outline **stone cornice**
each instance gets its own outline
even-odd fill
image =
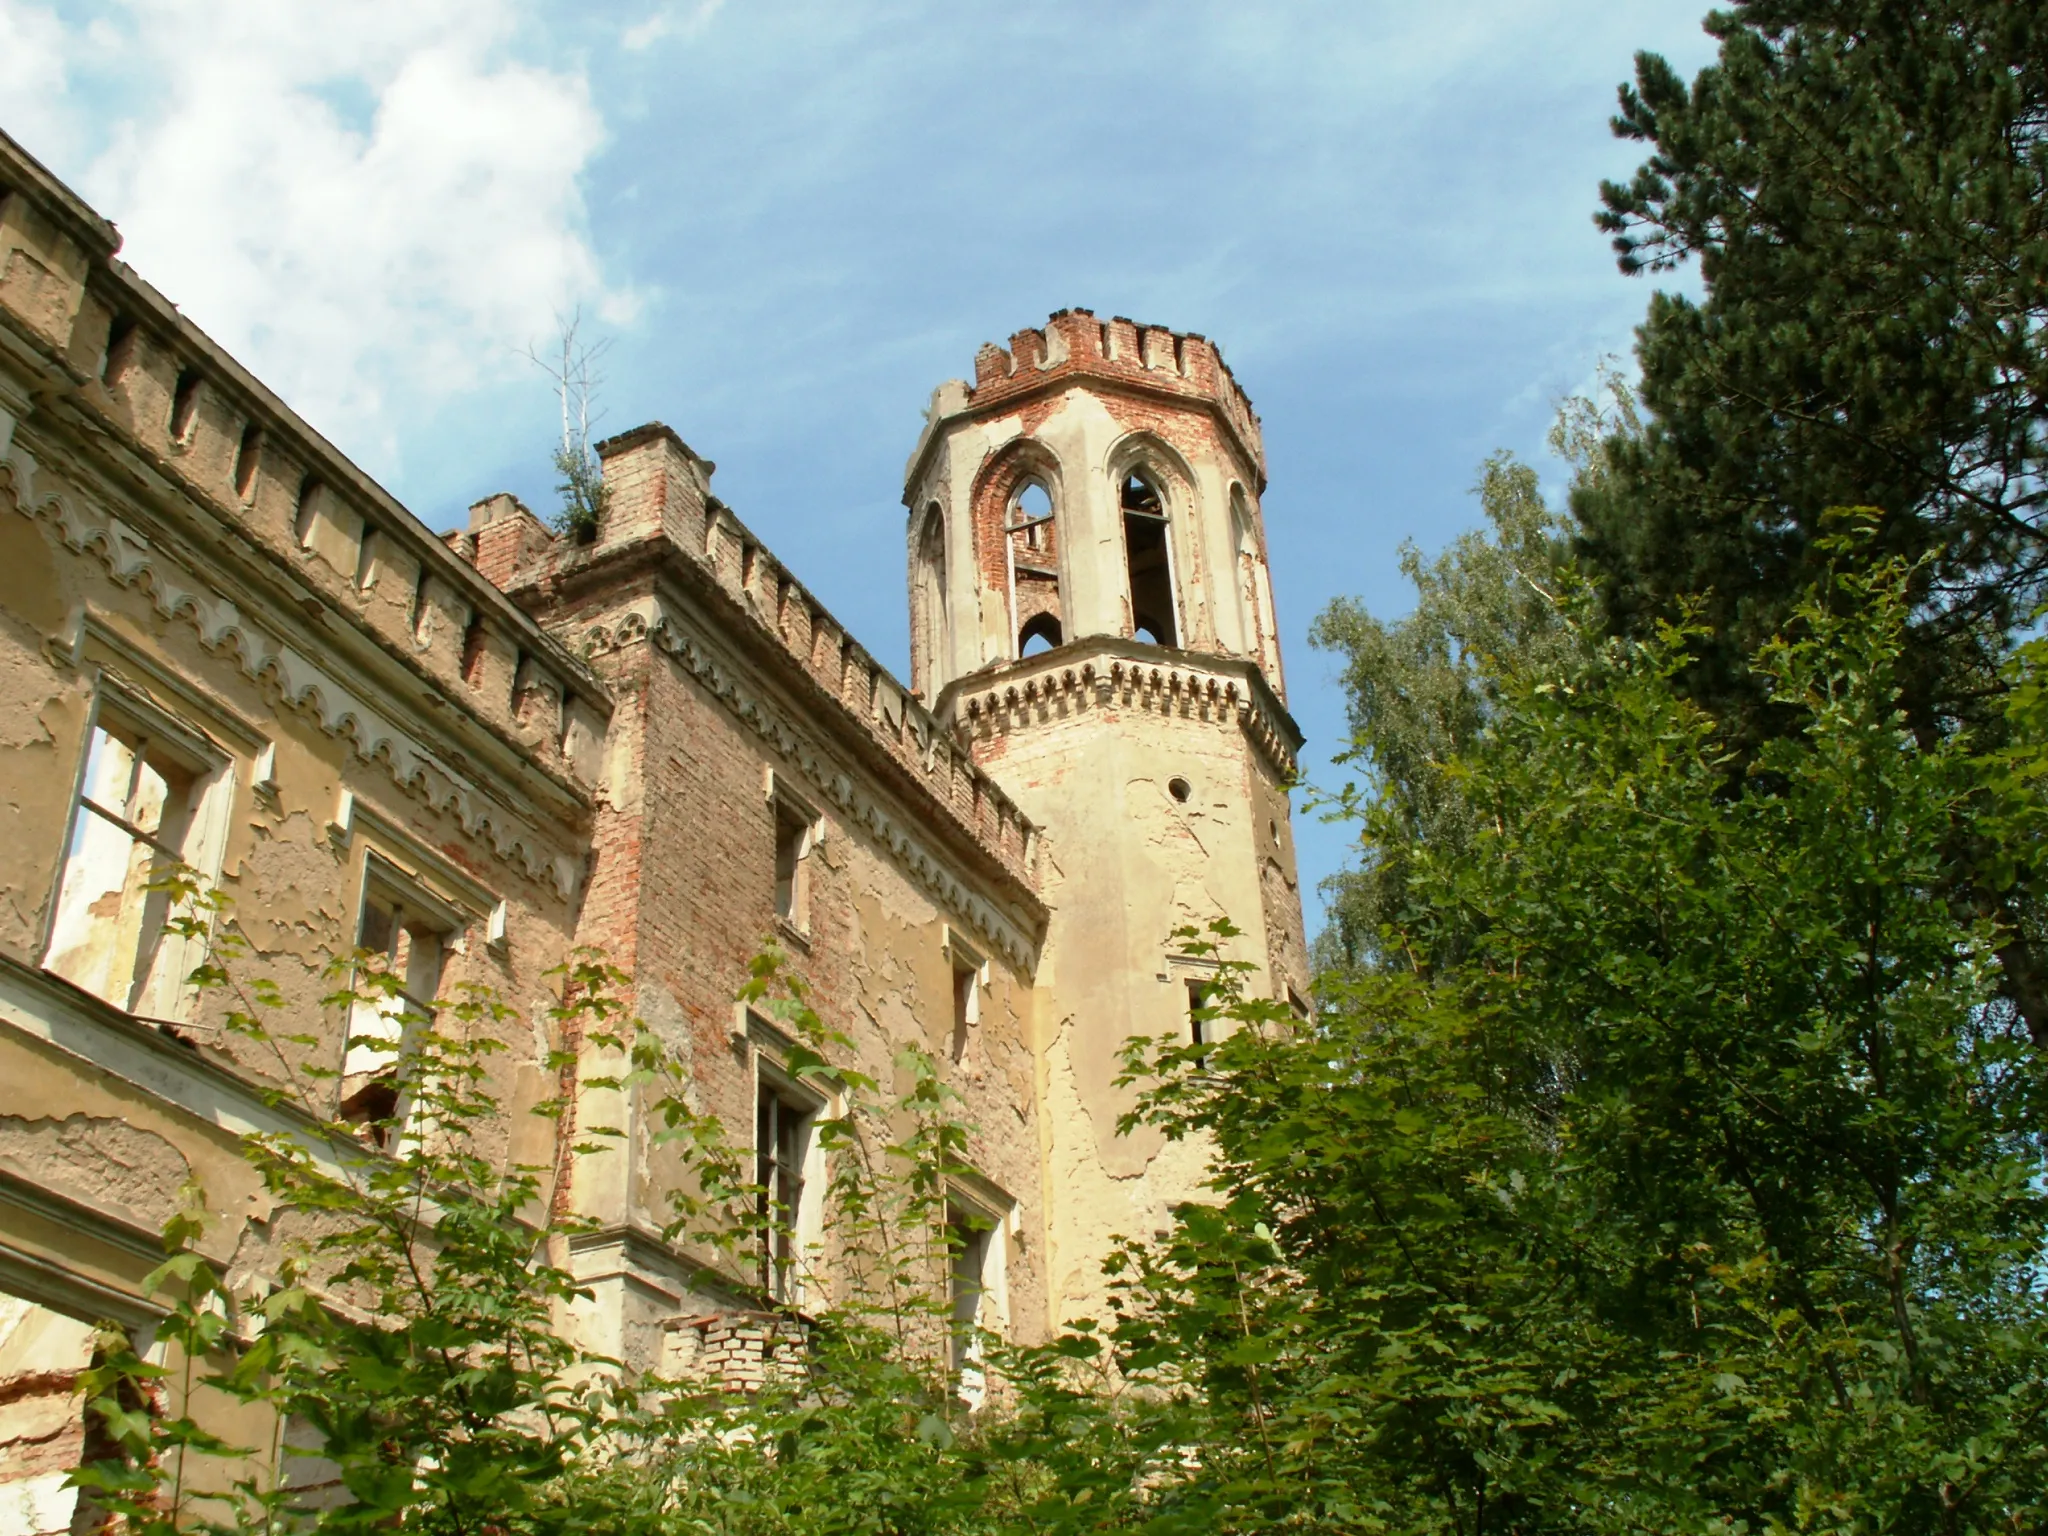
[[[244,675],[274,687],[282,704],[298,709],[330,737],[348,742],[358,759],[381,765],[401,790],[432,808],[450,814],[480,848],[529,879],[551,886],[564,900],[574,896],[582,861],[441,757],[395,719],[334,676],[333,670],[282,638],[283,625],[265,623],[212,586],[135,527],[81,494],[48,485],[35,459],[17,433],[0,464],[12,484],[14,508],[22,515],[50,519],[69,548],[96,557],[117,586],[146,589],[159,616],[189,624],[210,652],[232,654]]]
[[[1292,717],[1276,698],[1257,667],[1247,661],[1098,636],[1020,661],[998,664],[954,681],[940,695],[935,711],[968,736],[1004,734],[1029,727],[1037,710],[1065,699],[1087,705],[1123,704],[1237,725],[1281,781],[1294,779],[1303,737]]]

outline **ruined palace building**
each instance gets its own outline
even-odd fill
[[[508,494],[485,496],[454,533],[428,528],[118,259],[115,229],[11,141],[0,135],[0,1228],[0,1534],[66,1529],[81,1429],[74,1382],[105,1319],[148,1341],[160,1306],[141,1286],[188,1180],[207,1194],[206,1252],[240,1289],[260,1283],[302,1216],[267,1202],[240,1138],[290,1121],[263,1093],[271,1069],[221,1026],[219,999],[188,980],[203,943],[169,931],[151,872],[177,860],[214,885],[326,1068],[334,1117],[374,1120],[403,1096],[388,1051],[352,1049],[320,966],[361,946],[389,955],[405,996],[366,1027],[400,1031],[469,981],[497,988],[521,1017],[491,1069],[504,1112],[492,1156],[562,1169],[558,1205],[585,1220],[566,1260],[593,1295],[567,1321],[583,1345],[636,1366],[662,1369],[720,1343],[734,1315],[815,1305],[835,1284],[816,1093],[785,1069],[791,1041],[778,1021],[734,1001],[756,953],[777,942],[858,1068],[887,1084],[906,1044],[936,1058],[973,1133],[950,1199],[971,1236],[951,1280],[982,1327],[1029,1341],[1101,1306],[1112,1238],[1153,1234],[1203,1178],[1200,1146],[1119,1131],[1118,1049],[1133,1033],[1188,1041],[1215,962],[1174,933],[1227,915],[1252,993],[1303,1011],[1309,982],[1286,788],[1302,741],[1287,710],[1261,506],[1266,479],[1259,418],[1211,341],[1073,309],[990,347],[930,398],[903,481],[910,677],[894,677],[712,491],[712,464],[660,423],[599,443],[607,505],[589,536],[557,531]],[[789,1200],[798,1255],[765,1256],[753,1290],[661,1234],[678,1165],[636,1090],[557,1063],[547,1021],[565,957],[588,944],[632,976],[632,1007]],[[577,1123],[623,1131],[600,1152],[561,1155]],[[562,1091],[572,1103],[563,1123],[522,1112]]]

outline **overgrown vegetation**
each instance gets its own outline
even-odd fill
[[[273,1291],[230,1297],[183,1217],[169,1229],[167,1363],[113,1352],[91,1383],[103,1457],[80,1481],[133,1526],[620,1533],[1367,1532],[2023,1536],[2048,1529],[2048,1133],[2036,949],[2048,777],[2048,642],[2029,637],[2039,582],[2042,18],[2028,6],[1753,0],[1713,18],[1723,55],[1690,89],[1645,58],[1618,125],[1655,154],[1606,211],[1629,267],[1699,256],[1706,301],[1655,300],[1642,335],[1643,382],[1568,408],[1554,444],[1573,472],[1569,517],[1550,508],[1526,465],[1489,459],[1478,488],[1489,525],[1433,561],[1405,552],[1418,606],[1393,624],[1341,603],[1316,629],[1347,663],[1363,863],[1340,887],[1313,1020],[1251,996],[1226,923],[1205,936],[1219,963],[1202,1047],[1134,1041],[1125,1059],[1144,1123],[1211,1148],[1214,1198],[1182,1209],[1166,1238],[1116,1252],[1112,1312],[1032,1348],[984,1341],[995,1392],[969,1414],[949,1362],[945,1190],[965,1137],[939,1074],[913,1051],[884,1095],[772,956],[747,983],[798,1043],[789,1068],[838,1107],[824,1123],[837,1289],[758,1390],[628,1377],[563,1345],[556,1324],[576,1293],[545,1168],[507,1168],[478,1149],[495,1116],[486,1058],[509,1019],[489,993],[453,999],[404,1049],[411,1100],[381,1154],[306,1106],[299,1131],[250,1146],[274,1197],[315,1217]],[[669,1235],[721,1255],[735,1288],[788,1213],[618,1002],[623,978],[589,955],[564,974],[560,1023],[609,1048],[687,1168]],[[230,941],[201,972],[252,1043],[300,1044]],[[210,1441],[187,1407],[208,1392],[262,1408],[279,1433],[253,1451]],[[397,992],[361,955],[339,963],[336,1008]]]

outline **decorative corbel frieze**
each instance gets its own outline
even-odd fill
[[[273,687],[283,704],[301,711],[329,736],[346,741],[359,759],[381,764],[402,789],[434,810],[447,813],[486,851],[533,881],[549,885],[565,900],[574,895],[582,864],[446,763],[426,745],[343,684],[319,662],[293,648],[113,514],[67,488],[45,488],[35,457],[19,443],[12,443],[0,461],[12,478],[15,506],[24,516],[50,518],[71,550],[96,557],[119,586],[144,588],[162,619],[189,624],[209,651],[233,655],[245,676]]]
[[[860,789],[855,778],[780,710],[752,692],[738,669],[700,635],[651,597],[610,624],[586,632],[582,651],[587,655],[613,651],[644,640],[675,660],[732,713],[826,793],[847,823],[867,829],[915,882],[963,919],[1009,960],[1027,971],[1036,965],[1036,944],[1028,932],[974,890],[949,862],[914,835],[877,798]]]

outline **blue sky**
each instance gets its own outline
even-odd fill
[[[1310,739],[1310,777],[1331,786],[1344,724],[1333,659],[1306,648],[1309,621],[1335,595],[1356,595],[1388,617],[1408,606],[1394,557],[1404,538],[1431,550],[1475,520],[1470,490],[1480,458],[1501,446],[1537,460],[1555,403],[1628,345],[1650,290],[1619,275],[1590,219],[1601,176],[1626,176],[1641,153],[1608,135],[1614,88],[1646,47],[1690,73],[1711,56],[1702,0],[1488,0],[941,4],[923,0],[718,0],[547,7],[514,0],[0,0],[0,123],[124,228],[134,265],[436,527],[501,487],[546,504],[554,401],[522,349],[549,341],[553,314],[577,308],[608,347],[601,431],[661,418],[719,465],[715,487],[881,659],[906,669],[900,476],[931,388],[970,371],[974,348],[1074,305],[1215,337],[1263,417],[1271,481],[1265,504],[1294,710]],[[1304,819],[1298,829],[1306,889],[1345,859],[1349,832]]]

